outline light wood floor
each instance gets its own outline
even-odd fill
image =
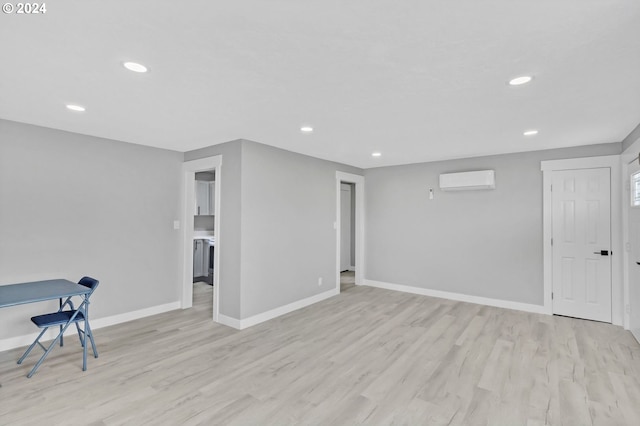
[[[341,292],[347,291],[351,289],[351,288],[355,286],[355,272],[353,271],[344,271],[346,272],[341,272],[340,277],[341,288]]]
[[[35,354],[19,367],[15,362],[22,350],[0,352],[0,425],[67,425],[322,424],[522,425],[640,425],[640,346],[621,328],[600,323],[518,312],[364,287],[355,286],[330,299],[241,332],[210,322],[211,286],[202,286],[196,290],[198,304],[193,309],[176,311],[94,331],[101,358],[89,358],[89,371],[82,373],[80,347],[70,337],[63,349],[57,348],[32,379],[24,377],[35,361]]]

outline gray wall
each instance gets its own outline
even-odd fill
[[[571,148],[370,169],[365,170],[366,186],[366,279],[410,286],[539,305],[543,305],[542,188],[542,175],[539,164],[543,160],[617,154],[621,153],[621,143],[614,143]],[[441,192],[438,185],[439,173],[492,169],[496,172],[496,189],[484,191]],[[434,200],[428,199],[429,187],[434,189]]]
[[[334,287],[336,250],[335,237],[336,170],[366,175],[367,235],[367,279],[535,304],[542,304],[542,207],[540,160],[621,153],[621,143],[373,169],[365,171],[248,141],[240,140],[185,153],[180,153],[0,120],[0,284],[58,277],[76,280],[86,273],[102,281],[92,306],[95,319],[177,301],[180,297],[180,232],[172,229],[172,221],[180,217],[181,162],[222,154],[221,189],[221,313],[240,320],[326,291]],[[495,191],[441,193],[437,186],[439,173],[481,169],[496,169],[497,187]],[[4,309],[0,339],[34,332],[26,318],[53,307],[42,304]],[[428,188],[434,188],[435,200],[428,200]],[[323,287],[317,285],[318,276],[324,279]]]
[[[222,154],[220,235],[222,241],[220,252],[220,312],[233,318],[242,319],[324,292],[334,287],[336,249],[333,223],[336,219],[336,187],[335,172],[338,170],[362,175],[362,170],[244,140],[239,140],[185,153],[185,161]],[[323,277],[323,286],[317,286],[318,277]]]
[[[179,301],[180,289],[176,284],[181,278],[179,267],[180,231],[173,231],[173,220],[179,219],[181,153],[146,147],[7,121],[0,119],[0,284],[61,277],[76,281],[84,275],[94,276],[102,282],[93,297],[92,314],[94,319]],[[28,317],[54,308],[57,301],[2,309],[1,339],[36,332]]]
[[[242,317],[246,318],[335,288],[336,258],[336,232],[333,226],[336,219],[336,171],[363,174],[360,169],[299,154],[244,140],[242,152]],[[318,286],[318,277],[323,277],[323,286]]]
[[[628,149],[636,140],[640,139],[640,123],[622,142],[622,151],[624,151]]]
[[[195,174],[195,180],[198,181],[206,181],[210,182],[215,180],[215,173],[211,172],[198,172],[196,173]]]
[[[195,215],[194,218],[194,230],[205,231],[210,231],[214,230],[215,224],[215,217],[212,215]]]
[[[242,141],[238,140],[184,153],[184,161],[188,161],[222,154],[222,163],[220,177],[221,188],[220,193],[221,200],[220,229],[215,231],[219,237],[223,248],[219,251],[220,261],[220,293],[219,310],[221,314],[238,319],[240,318],[240,290],[241,278],[240,271],[241,259],[240,255],[241,243],[241,158]]]

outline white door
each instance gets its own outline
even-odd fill
[[[351,265],[351,186],[347,184],[341,184],[341,196],[340,239],[340,270],[344,271],[349,269]]]
[[[552,193],[553,213],[553,313],[561,315],[607,322],[611,322],[611,294],[610,181],[610,168],[597,168],[591,169],[553,171]]]
[[[636,160],[634,164],[630,164],[628,169],[630,176],[631,199],[628,205],[629,213],[629,300],[629,327],[632,333],[640,343],[640,241],[640,205],[633,205],[640,203],[640,176],[633,176],[640,171],[640,166]]]

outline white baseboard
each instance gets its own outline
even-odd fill
[[[90,319],[91,328],[95,330],[101,328],[126,322],[174,310],[180,309],[180,301],[170,303],[107,317],[94,319]],[[31,334],[12,337],[0,340],[0,351],[4,351],[19,347],[30,345],[35,339],[40,331]],[[42,341],[51,340],[57,336],[59,328],[55,327],[47,331]],[[77,334],[75,326],[71,326],[65,332],[65,336],[72,336]]]
[[[134,320],[174,310],[182,309],[180,301],[176,301],[167,304],[159,305],[139,310],[116,315],[97,319],[91,319],[90,323],[93,330],[96,329]]]
[[[26,335],[17,336],[0,340],[0,352],[16,348],[30,345],[35,339],[39,335],[39,330],[38,332]],[[44,339],[45,340],[52,340],[55,336],[53,330],[49,330]],[[70,330],[76,332],[75,327],[72,329],[69,329],[65,335],[70,334]]]
[[[218,319],[219,323],[241,330],[275,318],[319,302],[328,298],[339,294],[339,289],[332,289],[327,291],[277,308],[240,320],[220,314]]]
[[[218,323],[234,328],[239,330],[242,329],[241,325],[241,320],[221,314],[219,314],[218,317]]]
[[[383,282],[371,280],[364,280],[364,285],[385,289],[427,296],[490,306],[502,308],[542,314],[552,314],[544,306],[504,300],[462,294],[422,288],[417,287]]]

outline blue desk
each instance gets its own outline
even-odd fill
[[[80,296],[86,299],[91,290],[85,286],[63,279],[49,280],[23,283],[0,286],[0,308],[13,306],[30,303],[59,299],[59,304],[62,305],[62,299],[73,296]],[[59,334],[55,339],[60,341],[60,345],[63,346],[63,334],[69,324],[65,326],[61,325]],[[49,353],[45,353],[31,371],[28,376],[29,378],[34,373]],[[83,350],[83,358],[86,360],[87,345],[85,344]],[[85,306],[86,312],[85,319],[88,324],[88,305]]]

